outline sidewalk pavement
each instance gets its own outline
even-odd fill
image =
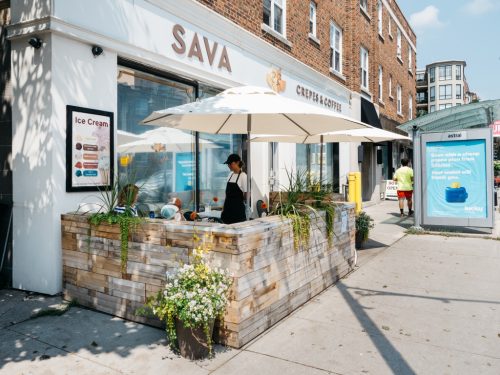
[[[366,250],[359,251],[360,268],[309,302],[240,350],[218,347],[216,357],[210,360],[192,362],[173,354],[167,347],[163,331],[73,306],[63,316],[48,316],[30,319],[31,311],[37,307],[60,303],[59,297],[28,296],[28,300],[22,301],[26,293],[9,290],[0,291],[0,374],[153,374],[257,374],[261,375],[283,373],[288,374],[500,374],[500,242],[492,239],[451,237],[428,235],[405,235],[405,227],[412,225],[411,218],[395,220],[391,212],[397,212],[397,202],[386,202],[366,209],[377,221]]]

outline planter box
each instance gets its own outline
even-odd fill
[[[335,234],[332,244],[328,243],[323,220],[313,220],[309,246],[298,249],[294,249],[292,228],[289,222],[276,216],[272,216],[237,224],[227,225],[212,223],[177,223],[156,219],[148,219],[130,234],[127,270],[123,275],[120,268],[120,234],[117,226],[102,225],[91,228],[87,221],[88,217],[74,214],[62,215],[63,286],[65,299],[76,298],[80,304],[127,319],[156,326],[163,325],[160,321],[135,315],[136,309],[142,306],[147,297],[156,294],[164,284],[166,272],[188,262],[190,253],[194,246],[193,237],[210,234],[213,249],[208,255],[209,262],[215,266],[229,269],[234,278],[231,294],[231,301],[227,309],[223,327],[219,327],[218,342],[237,348],[247,343],[349,272],[354,258],[355,217],[353,204],[339,204],[335,218]],[[348,211],[347,222],[342,223],[341,210]]]

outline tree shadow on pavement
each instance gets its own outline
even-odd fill
[[[46,316],[33,319],[29,318],[0,328],[0,369],[12,362],[44,360],[54,357],[60,357],[75,354],[88,359],[108,353],[112,353],[115,361],[131,356],[139,347],[143,354],[145,350],[152,350],[158,347],[164,347],[161,352],[170,357],[178,357],[168,347],[165,332],[159,329],[128,321],[105,314],[78,307],[72,307],[62,316]],[[17,308],[14,304],[12,308]]]

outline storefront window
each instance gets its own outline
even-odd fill
[[[296,168],[298,172],[302,174],[305,173],[309,176],[312,182],[318,182],[320,178],[321,148],[321,144],[296,144]],[[335,156],[334,149],[335,144],[329,143],[325,143],[323,147],[323,157],[322,182],[325,186],[327,184],[334,187],[336,192],[338,188],[338,181],[334,181],[334,173],[335,165],[334,160]]]
[[[200,210],[205,209],[208,204],[215,208],[223,206],[225,195],[225,190],[228,178],[230,172],[227,165],[223,164],[229,155],[233,153],[239,154],[245,160],[243,153],[243,135],[219,135],[203,133],[199,133],[199,168]],[[218,94],[221,90],[206,85],[200,84],[199,89],[199,98],[204,99]]]
[[[138,200],[138,206],[141,211],[153,210],[158,212],[160,207],[173,197],[181,198],[183,209],[194,209],[195,199],[195,161],[194,157],[195,137],[191,132],[185,132],[164,127],[142,125],[138,123],[155,110],[159,110],[195,101],[195,87],[190,85],[162,78],[126,68],[120,68],[118,78],[118,131],[117,142],[119,179],[122,184],[133,182],[140,188]]]
[[[216,135],[204,133],[200,133],[199,137],[200,189],[200,210],[205,209],[208,204],[215,207],[222,207],[224,202],[226,185],[230,172],[227,165],[223,164],[229,155],[234,153],[242,155],[242,135]]]

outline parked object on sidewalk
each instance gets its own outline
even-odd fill
[[[366,212],[362,211],[356,216],[355,225],[356,223],[355,245],[356,249],[361,249],[364,243],[368,239],[370,230],[374,227],[373,220]]]
[[[215,319],[222,319],[228,303],[229,289],[232,283],[232,278],[227,271],[212,268],[203,260],[203,255],[210,250],[203,244],[193,251],[195,255],[194,263],[184,265],[175,276],[168,280],[164,288],[159,291],[155,297],[148,299],[146,305],[152,312],[156,316],[166,323],[166,330],[171,346],[178,348],[182,356],[191,359],[200,359],[212,354],[212,336]],[[146,316],[147,310],[140,309],[140,313]]]

